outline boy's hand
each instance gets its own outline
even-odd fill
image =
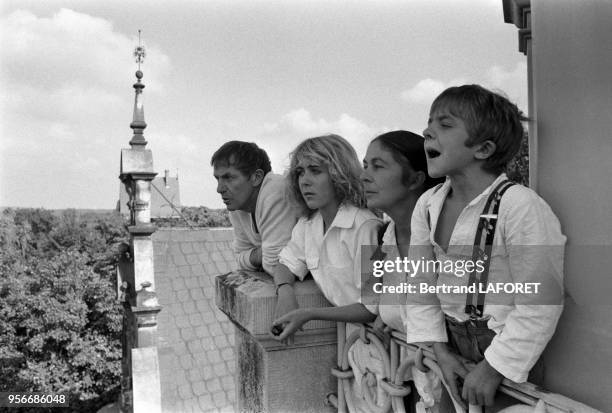
[[[449,388],[453,399],[465,410],[467,410],[467,406],[464,401],[463,401],[459,392],[458,380],[464,377],[468,374],[468,371],[458,357],[449,351],[445,343],[434,343],[433,347],[437,362],[443,374],[443,377]]]
[[[303,324],[310,320],[310,318],[306,309],[296,309],[275,320],[272,324],[272,329],[274,330],[276,326],[280,326],[282,329],[281,335],[274,335],[273,333],[273,338],[278,341],[284,341],[292,335],[299,329],[301,328]]]
[[[462,394],[463,399],[467,400],[470,404],[490,406],[494,404],[494,397],[497,389],[503,379],[503,375],[493,368],[486,359],[478,363],[474,369],[465,376]]]

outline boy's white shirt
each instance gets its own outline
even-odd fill
[[[291,231],[297,220],[297,211],[291,204],[286,195],[286,179],[282,176],[269,172],[263,179],[256,203],[255,215],[258,231],[256,233],[252,217],[249,212],[239,210],[229,212],[230,220],[234,229],[234,240],[233,247],[239,268],[250,270],[257,270],[250,262],[250,256],[253,249],[261,246],[262,256],[262,267],[269,274],[278,262],[278,255],[291,238]]]
[[[377,232],[382,223],[371,211],[343,203],[339,208],[333,221],[324,235],[323,230],[323,219],[318,210],[311,218],[301,217],[294,228],[289,242],[279,255],[279,263],[283,264],[302,281],[309,271],[326,299],[336,306],[344,306],[361,302],[361,245],[377,245]],[[366,305],[367,310],[377,315],[377,305]]]
[[[544,280],[555,284],[562,300],[563,284],[563,256],[566,237],[562,234],[559,221],[545,201],[532,190],[520,185],[514,185],[507,190],[501,201],[495,234],[489,274],[489,284],[497,282],[520,283]],[[496,335],[484,355],[489,364],[507,378],[516,382],[524,382],[553,334],[562,311],[562,305],[542,305],[509,303],[505,305],[487,305],[485,300],[484,317],[489,317],[488,327],[495,331]],[[464,254],[467,248],[473,246],[478,221],[489,194],[506,177],[503,173],[486,189],[466,206],[458,218],[450,238],[448,252],[444,251],[434,240],[438,218],[450,188],[449,178],[436,192],[433,188],[419,198],[412,217],[410,259],[419,259],[424,255],[440,260],[458,259],[458,255],[454,255],[453,246],[461,246]],[[465,296],[453,300],[450,294],[438,294],[439,305],[408,305],[403,316],[409,341],[447,341],[443,313],[462,321],[470,317],[464,312]],[[441,272],[437,279],[437,285],[457,283],[457,276]],[[541,246],[534,248],[520,248],[524,246]],[[521,297],[515,294],[515,299],[520,301]],[[413,246],[429,246],[424,248]]]

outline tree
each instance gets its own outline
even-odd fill
[[[114,269],[117,261],[116,246],[127,238],[120,216],[112,214],[85,216],[72,209],[58,214],[43,210],[4,210],[0,222],[1,228],[6,231],[0,240],[0,391],[61,392],[69,396],[72,411],[94,411],[118,396],[120,380],[122,308],[116,299]]]

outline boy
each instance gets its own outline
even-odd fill
[[[562,310],[562,287],[563,250],[566,239],[561,232],[559,221],[546,203],[533,191],[520,185],[509,185],[503,170],[518,150],[524,133],[522,123],[525,119],[518,108],[504,97],[476,85],[465,85],[444,90],[433,102],[427,127],[424,132],[428,171],[433,178],[447,176],[445,183],[428,191],[418,200],[411,222],[412,235],[410,253],[412,259],[433,258],[440,264],[473,258],[479,263],[467,275],[438,268],[433,278],[439,305],[408,306],[404,315],[409,341],[433,341],[434,352],[454,399],[465,407],[461,399],[475,405],[492,405],[496,390],[504,377],[517,382],[524,382],[553,334]],[[502,294],[488,293],[487,286],[522,285],[523,290]],[[449,293],[444,287],[476,285],[476,292]],[[539,281],[541,295],[525,294],[523,286]],[[455,352],[477,364],[470,372]],[[497,210],[484,210],[497,203]],[[490,231],[492,238],[485,238]]]
[[[286,199],[285,179],[281,176],[272,173],[270,161],[266,152],[254,143],[238,141],[229,141],[220,147],[212,156],[211,163],[214,169],[214,176],[218,183],[217,190],[230,213],[230,220],[234,229],[234,252],[237,258],[239,268],[249,270],[257,270],[262,269],[271,275],[278,262],[278,254],[291,238],[291,232],[297,220],[297,212]]]

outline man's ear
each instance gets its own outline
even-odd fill
[[[251,175],[250,180],[253,187],[258,187],[261,185],[265,175],[264,171],[261,169],[256,169]]]
[[[474,155],[476,159],[484,160],[490,157],[495,153],[496,149],[496,144],[491,140],[487,140],[477,145],[479,146],[477,150]]]
[[[421,171],[416,171],[412,176],[409,182],[408,188],[412,191],[422,187],[426,179],[426,175],[425,172]]]

